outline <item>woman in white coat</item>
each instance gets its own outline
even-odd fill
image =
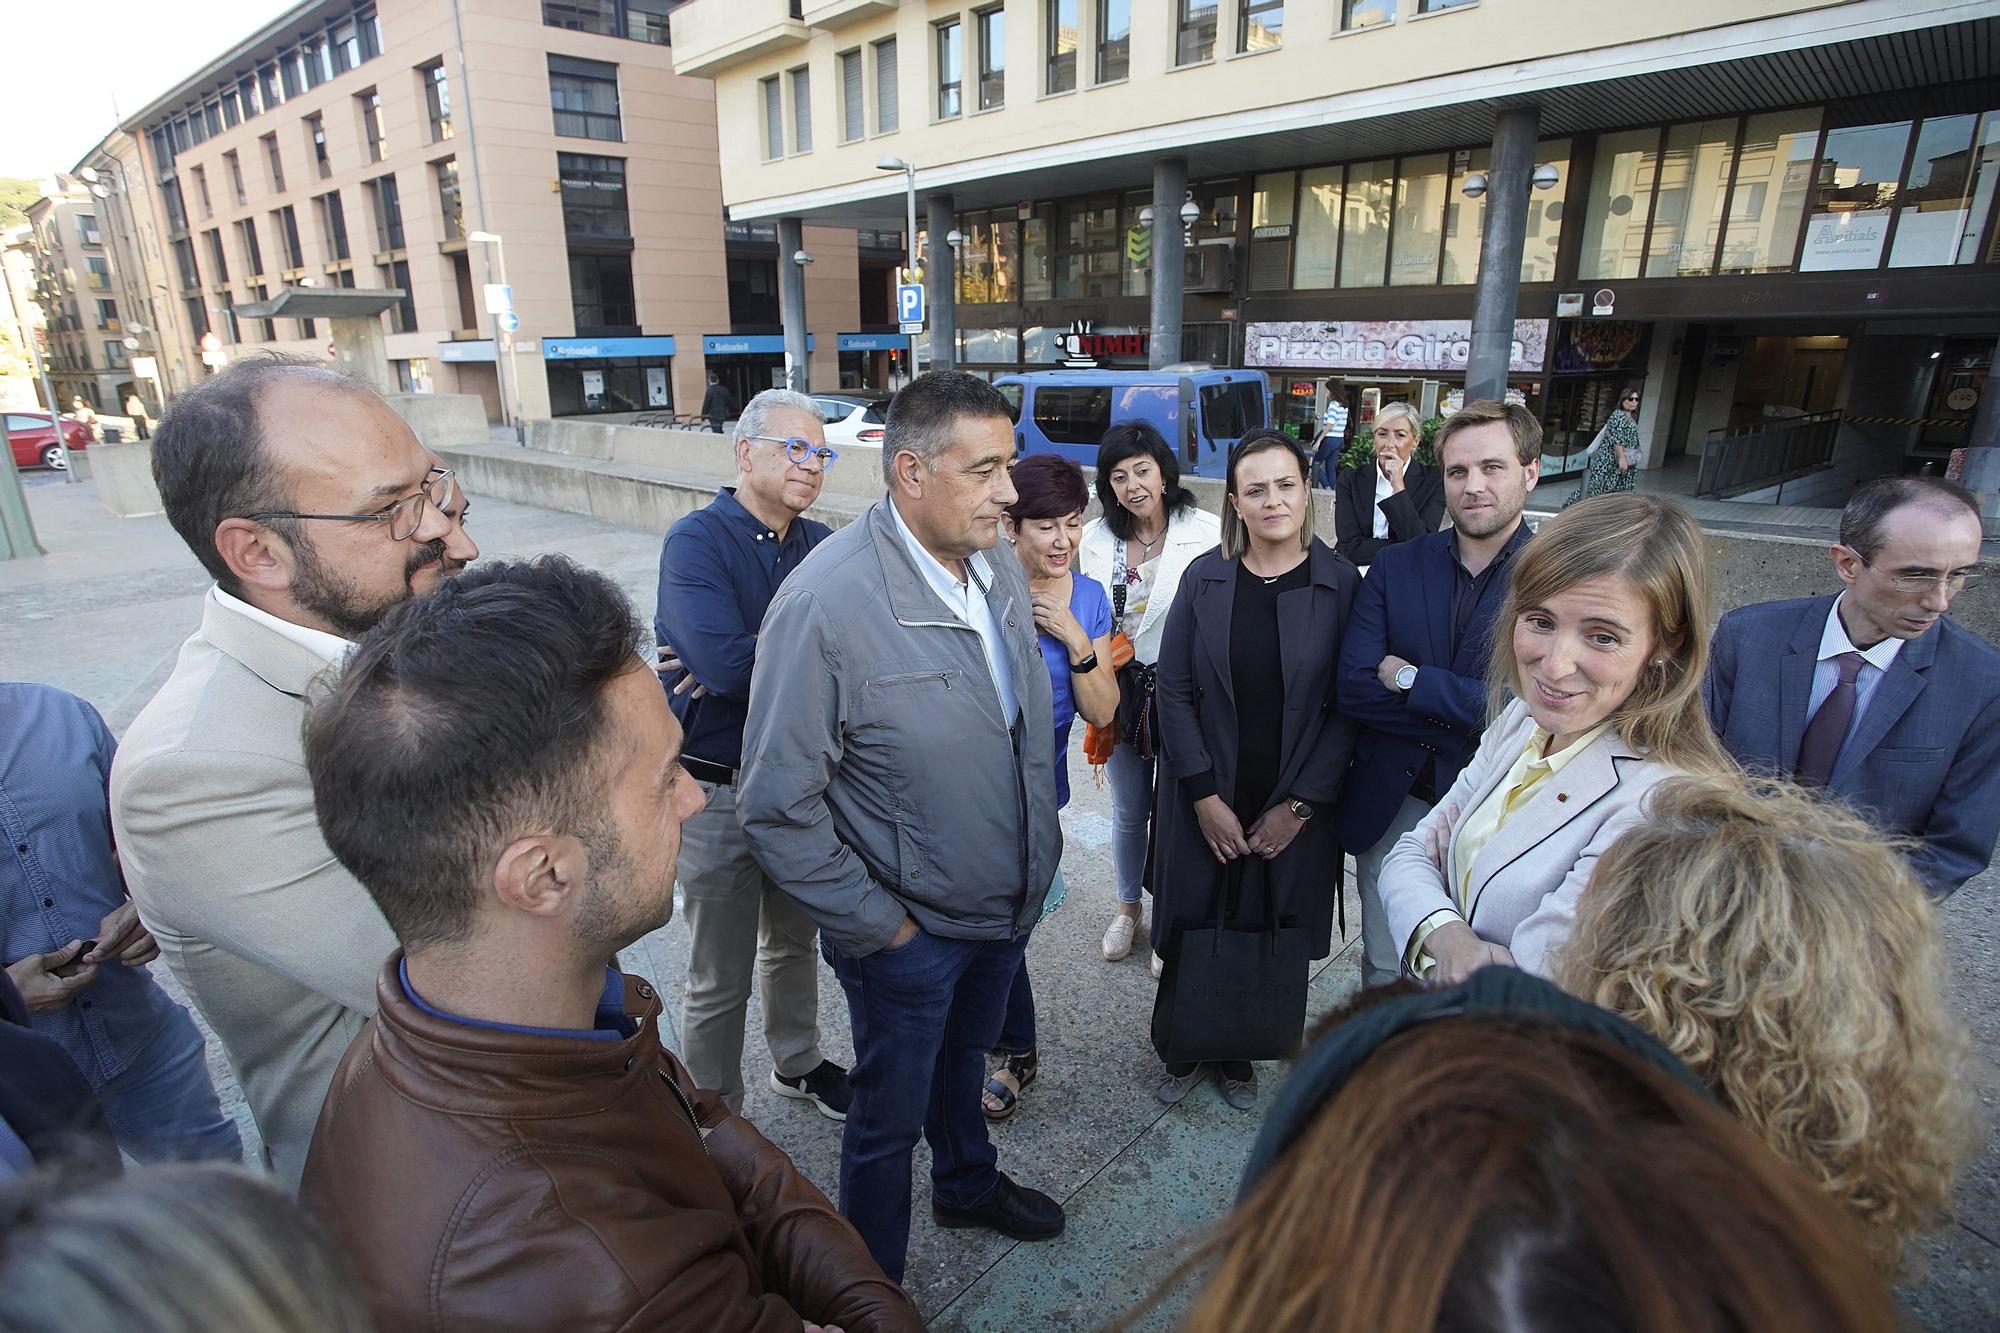
[[[1099,445],[1095,485],[1102,513],[1083,529],[1080,552],[1080,571],[1104,586],[1112,597],[1114,633],[1121,631],[1133,642],[1133,662],[1120,671],[1119,738],[1108,764],[1112,801],[1112,849],[1118,904],[1103,938],[1102,951],[1109,962],[1126,958],[1141,928],[1143,883],[1154,798],[1156,748],[1151,686],[1170,606],[1191,560],[1220,544],[1220,519],[1198,508],[1194,495],[1180,484],[1178,463],[1163,436],[1145,421],[1113,425]]]
[[[1408,970],[1448,985],[1491,962],[1549,976],[1597,859],[1623,831],[1642,820],[1645,800],[1655,784],[1677,774],[1725,771],[1732,766],[1711,730],[1700,695],[1710,639],[1709,578],[1701,532],[1683,505],[1660,497],[1630,493],[1596,498],[1549,520],[1516,559],[1507,600],[1496,621],[1491,676],[1496,714],[1472,760],[1430,814],[1399,841],[1385,861],[1380,884],[1388,920]]]

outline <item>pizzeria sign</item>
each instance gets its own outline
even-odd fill
[[[1397,321],[1304,321],[1252,322],[1247,325],[1245,365],[1252,367],[1375,370],[1396,372],[1463,371],[1469,359],[1471,331],[1470,320],[1405,320]],[[1549,324],[1548,320],[1516,320],[1509,358],[1511,372],[1539,372],[1545,365]]]

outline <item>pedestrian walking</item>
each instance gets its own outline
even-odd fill
[[[717,373],[712,371],[708,375],[701,411],[703,416],[707,418],[710,430],[723,435],[727,421],[736,415],[736,404],[728,388],[721,383]]]
[[[1578,488],[1564,503],[1565,508],[1589,496],[1633,491],[1640,458],[1640,445],[1636,417],[1640,404],[1640,391],[1636,386],[1627,389],[1586,451],[1588,463],[1585,476]]]
[[[86,427],[93,441],[102,440],[102,429],[96,413],[91,405],[81,395],[73,396],[70,417]]]
[[[850,1099],[845,1069],[824,1057],[819,1040],[817,930],[809,916],[759,869],[737,819],[737,785],[753,665],[766,608],[782,583],[830,530],[805,516],[838,454],[825,445],[822,423],[809,397],[774,388],[752,398],[735,424],[736,486],[721,488],[709,504],[679,520],[662,541],[655,635],[683,664],[667,683],[685,735],[681,761],[707,802],[683,827],[679,875],[690,942],[680,1033],[682,1057],[697,1085],[715,1092],[732,1111],[742,1111],[744,1028],[754,969],[762,981],[764,1036],[772,1063],[769,1086],[782,1097],[802,1099],[833,1120],[844,1120]]]
[[[1154,702],[1155,673],[1169,610],[1190,562],[1220,541],[1219,519],[1198,507],[1193,493],[1181,485],[1178,461],[1158,431],[1145,421],[1114,425],[1101,440],[1094,475],[1102,515],[1085,526],[1080,555],[1080,570],[1106,588],[1113,606],[1113,657],[1130,656],[1116,671],[1120,694],[1115,744],[1104,764],[1111,788],[1112,855],[1117,905],[1102,940],[1102,956],[1113,963],[1127,957],[1143,925],[1143,895],[1148,867],[1158,745]]]
[[[138,439],[149,439],[151,422],[148,408],[143,400],[135,391],[127,395],[124,401],[123,408],[125,415],[132,420]]]
[[[1011,476],[1018,498],[1006,511],[1004,530],[1027,578],[1038,643],[1051,680],[1054,715],[1054,777],[1058,810],[1070,801],[1069,742],[1074,720],[1080,714],[1090,725],[1109,726],[1115,718],[1119,692],[1109,661],[1112,608],[1103,586],[1075,569],[1089,492],[1080,466],[1057,455],[1041,453],[1017,463]],[[1004,1057],[1004,1066],[988,1079],[981,1101],[989,1120],[1007,1119],[1018,1109],[1020,1097],[1039,1074],[1035,1005],[1025,951],[1009,993],[1001,1036],[995,1050]],[[1067,893],[1062,870],[1058,867],[1044,909],[1045,916],[1061,904]]]
[[[1386,547],[1438,531],[1445,512],[1445,494],[1438,469],[1414,460],[1422,435],[1422,417],[1409,403],[1395,402],[1381,408],[1373,424],[1374,457],[1372,465],[1349,468],[1336,474],[1335,524],[1337,551],[1358,567],[1367,568]]]
[[[1015,445],[1007,401],[987,382],[962,372],[933,372],[916,378],[891,401],[882,453],[889,494],[818,546],[786,583],[767,612],[753,677],[738,811],[757,860],[820,924],[823,953],[847,993],[856,1057],[840,1167],[840,1204],[890,1278],[902,1280],[909,1229],[912,1151],[920,1134],[932,1145],[932,1213],[941,1226],[989,1228],[1018,1240],[1050,1239],[1064,1228],[1061,1205],[999,1171],[980,1102],[987,1054],[998,1042],[1009,992],[1060,861],[1049,674],[1036,641],[1028,585],[1018,561],[988,558],[1016,494],[1008,475]]]
[[[1340,643],[1361,578],[1351,564],[1313,535],[1309,455],[1283,432],[1261,428],[1240,440],[1230,455],[1221,548],[1193,561],[1169,615],[1159,661],[1159,708],[1162,749],[1154,876],[1153,951],[1166,960],[1154,1022],[1154,1044],[1167,1069],[1156,1095],[1172,1105],[1201,1080],[1205,1066],[1180,1054],[1182,1025],[1208,1003],[1182,981],[1190,961],[1180,946],[1184,932],[1211,926],[1236,932],[1296,930],[1309,958],[1327,955],[1341,886],[1342,856],[1330,816],[1353,754],[1355,726],[1334,707]],[[1285,1051],[1244,1051],[1216,1067],[1224,1097],[1237,1110],[1254,1106],[1258,1086],[1251,1058],[1270,1058],[1295,1047],[1304,1020],[1303,990]]]

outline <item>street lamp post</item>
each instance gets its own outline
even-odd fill
[[[904,173],[906,189],[906,243],[907,257],[903,280],[906,284],[919,281],[920,263],[917,238],[917,222],[916,165],[894,155],[886,155],[877,160],[876,169],[884,171],[899,171]],[[914,379],[917,372],[914,338],[907,350],[909,376]]]
[[[525,443],[524,424],[521,419],[520,386],[514,333],[500,327],[500,312],[493,312],[496,344],[504,332],[506,336],[507,361],[505,395],[507,404],[508,424],[512,426],[518,443]],[[482,230],[475,230],[467,235],[467,241],[491,245],[494,265],[500,286],[508,286],[505,267],[503,238],[497,234]]]

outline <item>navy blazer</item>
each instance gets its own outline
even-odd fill
[[[1921,840],[1912,867],[1934,894],[1948,894],[1988,866],[2000,828],[2000,651],[1946,618],[1903,646],[1875,689],[1833,771],[1828,787],[1881,830]],[[1725,615],[1718,625],[1704,692],[1709,715],[1725,747],[1750,771],[1787,776],[1795,770],[1805,729],[1818,651],[1834,596],[1751,605]]]
[[[1506,594],[1507,578],[1494,576],[1482,591],[1456,653],[1450,651],[1452,607],[1456,584],[1454,533],[1448,529],[1384,548],[1364,580],[1343,638],[1338,683],[1339,709],[1363,726],[1356,750],[1356,781],[1346,784],[1337,817],[1342,844],[1358,853],[1372,847],[1387,830],[1425,762],[1435,759],[1435,792],[1446,792],[1477,749],[1487,722],[1487,671],[1493,623]],[[1376,677],[1377,665],[1390,654],[1419,666],[1415,685],[1407,695],[1385,688]]]
[[[1447,507],[1442,475],[1437,468],[1412,461],[1406,469],[1404,490],[1383,501],[1380,507],[1388,522],[1389,537],[1381,540],[1373,536],[1378,470],[1372,463],[1338,472],[1335,479],[1335,522],[1337,551],[1358,566],[1369,566],[1389,547],[1438,531]]]

